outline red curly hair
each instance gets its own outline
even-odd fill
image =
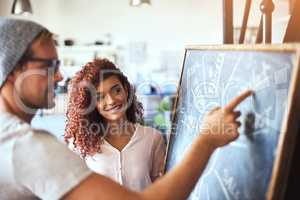
[[[66,115],[67,117],[64,138],[67,143],[72,142],[76,151],[78,151],[84,158],[88,155],[92,156],[96,153],[101,152],[101,144],[103,143],[104,129],[106,126],[105,122],[96,107],[96,96],[93,89],[97,88],[101,81],[112,76],[117,76],[124,88],[126,88],[128,92],[128,96],[127,103],[129,104],[126,113],[127,118],[129,122],[135,123],[143,121],[143,109],[142,104],[138,102],[133,87],[129,82],[127,78],[113,63],[106,59],[95,59],[94,61],[86,64],[83,69],[76,73],[70,82],[69,93],[69,98]],[[92,125],[95,124],[100,125],[100,129]]]

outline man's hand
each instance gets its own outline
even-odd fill
[[[249,90],[243,93],[234,99],[230,102],[223,108],[217,107],[210,111],[204,118],[201,130],[200,138],[205,139],[206,143],[210,145],[213,148],[221,147],[237,139],[239,135],[238,130],[241,124],[237,119],[241,115],[241,111],[233,111],[237,106],[249,96],[253,93]]]

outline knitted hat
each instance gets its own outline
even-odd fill
[[[14,19],[12,18],[0,17],[0,87],[2,87],[8,76],[14,69],[21,58],[33,41],[38,34],[45,28],[42,26],[34,22],[26,20]]]

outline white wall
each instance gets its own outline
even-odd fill
[[[128,0],[31,0],[34,13],[30,18],[43,24],[51,30],[59,35],[61,39],[69,37],[76,39],[77,43],[92,42],[97,39],[101,39],[105,33],[113,33],[113,44],[120,44],[126,47],[131,42],[145,42],[147,45],[147,56],[148,61],[144,68],[159,68],[162,50],[180,52],[186,44],[215,44],[222,43],[222,4],[223,0],[152,0],[152,5],[139,8],[129,6]],[[277,6],[274,12],[274,21],[288,15],[287,0],[276,0]],[[241,25],[245,0],[235,0],[235,16],[234,25]],[[253,5],[249,22],[250,25],[257,25],[259,21],[260,15],[259,6],[260,0],[253,0]],[[0,0],[0,15],[7,16],[11,10],[12,0]],[[281,40],[286,22],[281,20],[280,26],[274,27],[274,38],[276,42]],[[179,71],[181,57],[174,63],[178,63],[174,68]]]
[[[34,14],[31,18],[45,25],[58,34],[63,38],[68,37],[72,37],[80,41],[92,41],[105,33],[113,33],[115,42],[119,43],[123,43],[130,40],[137,41],[147,41],[152,46],[156,46],[160,48],[167,47],[171,48],[176,47],[182,47],[183,44],[209,44],[222,43],[222,0],[152,0],[152,5],[139,8],[129,7],[129,0],[35,0],[31,0],[34,12]],[[274,14],[275,20],[287,15],[287,0],[277,0]],[[254,0],[253,3],[249,24],[254,25],[258,24],[260,15],[259,6],[260,0]],[[244,5],[245,0],[235,0],[235,18],[234,22],[236,25],[241,24]],[[0,0],[0,15],[9,15],[13,0]]]
[[[160,46],[171,46],[182,45],[182,43],[219,43],[223,40],[221,32],[222,28],[221,20],[222,14],[222,4],[215,0],[211,1],[199,0],[152,0],[152,5],[140,8],[130,7],[127,0],[118,0],[31,0],[34,12],[33,19],[45,25],[63,37],[74,37],[83,40],[88,40],[96,38],[99,34],[110,32],[114,34],[116,41],[120,42],[130,40],[146,40]],[[0,0],[2,15],[7,15],[13,0]]]

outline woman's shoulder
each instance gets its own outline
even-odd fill
[[[154,138],[158,140],[163,139],[162,132],[157,129],[156,129],[152,127],[139,124],[137,124],[137,132],[138,130],[140,134],[141,132],[145,138],[145,136],[147,137]]]

